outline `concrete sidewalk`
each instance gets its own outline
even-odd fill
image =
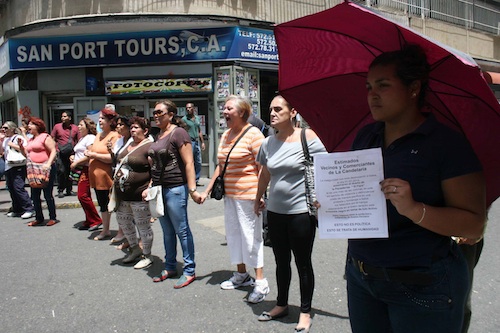
[[[57,187],[55,186],[53,190],[53,193],[57,209],[76,208],[81,207],[80,203],[76,195],[74,196],[66,196],[63,198],[57,198]],[[11,199],[10,194],[8,190],[5,185],[5,181],[0,181],[0,212],[8,212],[11,205]],[[45,201],[42,193],[42,201],[43,199],[42,205],[43,209],[46,209]],[[26,185],[26,189],[29,195],[30,193],[30,187]],[[78,186],[74,185],[73,190],[76,194],[77,187]]]
[[[57,198],[57,186],[54,186],[53,193],[56,205],[56,209],[63,209],[80,208],[81,206],[77,196],[66,196],[63,198]],[[8,212],[11,205],[11,199],[9,191],[6,188],[4,179],[0,183],[0,212]],[[206,178],[200,178],[199,183],[204,184],[205,186],[209,183],[210,179]],[[94,190],[90,190],[95,204],[97,205]],[[42,208],[45,209],[47,208],[42,193]],[[77,189],[77,185],[73,185],[73,190],[76,194]],[[26,189],[30,195],[30,188],[27,184]],[[204,191],[204,186],[197,189],[200,191]]]

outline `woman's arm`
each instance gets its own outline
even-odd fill
[[[220,165],[217,165],[217,166],[213,174],[211,179],[204,192],[201,193],[201,199],[202,197],[201,203],[203,203],[211,192],[212,189],[216,178],[220,175]]]
[[[257,193],[254,204],[254,212],[258,215],[260,215],[260,211],[264,209],[265,207],[265,203],[263,199],[262,198],[268,186],[270,179],[270,174],[268,169],[266,166],[262,166],[259,174],[258,181],[258,188]]]
[[[486,196],[484,175],[479,172],[452,178],[442,181],[442,188],[446,205],[445,207],[439,207],[429,206],[413,200],[409,183],[400,179],[392,178],[384,180],[381,184],[382,189],[386,196],[396,208],[399,213],[407,217],[420,226],[439,234],[446,236],[455,236],[473,239],[482,237],[486,221]]]
[[[50,168],[52,165],[55,159],[57,154],[56,145],[54,139],[50,136],[48,134],[44,142],[44,144],[46,149],[49,153],[49,157],[45,165],[46,168]]]

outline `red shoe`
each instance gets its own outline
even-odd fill
[[[35,220],[30,222],[26,225],[31,226],[36,226],[42,223],[43,222]]]
[[[158,283],[156,282],[161,282],[169,278],[172,278],[177,276],[178,275],[176,271],[172,271],[162,270],[161,274],[158,276],[153,277],[153,282]]]
[[[45,225],[48,226],[52,226],[56,224],[58,222],[55,220],[49,220],[49,222]]]
[[[190,284],[196,279],[196,276],[194,275],[190,276],[182,275],[176,283],[175,282],[174,289],[179,289],[189,285]]]

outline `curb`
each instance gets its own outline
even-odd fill
[[[79,201],[77,202],[70,202],[60,203],[56,203],[56,210],[59,209],[68,209],[81,208],[81,205]],[[9,207],[5,208],[0,208],[0,212],[7,212],[9,211]],[[42,205],[42,209],[47,209],[47,204],[45,203],[43,204]],[[94,201],[94,205],[98,205],[97,201]]]

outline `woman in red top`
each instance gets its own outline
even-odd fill
[[[44,219],[41,203],[41,192],[43,191],[45,200],[49,211],[49,220],[45,226],[51,226],[57,223],[56,216],[56,209],[53,194],[53,186],[56,175],[56,170],[54,162],[57,153],[55,143],[51,136],[46,131],[46,126],[43,120],[36,117],[32,117],[29,122],[28,127],[30,133],[33,137],[29,139],[27,146],[25,148],[20,144],[21,151],[28,157],[26,158],[36,163],[44,163],[43,168],[46,169],[50,169],[49,184],[44,188],[31,188],[31,196],[34,206],[36,215],[36,219],[28,224],[28,226],[35,226],[43,223]]]

